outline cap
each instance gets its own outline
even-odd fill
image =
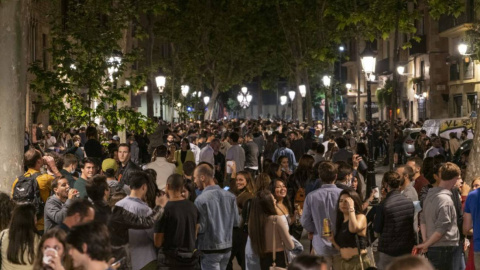
[[[120,141],[120,137],[118,135],[114,135],[112,138],[112,140],[119,141]]]
[[[107,158],[109,159],[105,159],[102,163],[102,171],[106,172],[108,169],[112,169],[117,172],[118,166],[117,162],[113,159],[111,158]]]

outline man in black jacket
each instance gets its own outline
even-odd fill
[[[118,146],[118,158],[121,164],[121,166],[118,171],[117,174],[117,178],[119,182],[119,184],[117,187],[117,191],[122,189],[124,185],[130,186],[130,176],[132,172],[141,170],[135,163],[131,161],[130,156],[131,158],[130,149],[130,145],[126,144],[127,143],[123,143]]]
[[[386,184],[388,192],[386,198],[380,205],[375,218],[374,231],[380,234],[378,247],[379,255],[379,261],[377,265],[378,269],[386,269],[387,264],[395,257],[410,253],[415,243],[415,239],[413,227],[415,210],[412,201],[400,193],[400,185],[402,180],[400,175],[395,172],[385,172],[383,180]]]

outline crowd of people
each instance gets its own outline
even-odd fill
[[[480,269],[480,237],[473,232],[480,232],[478,211],[480,177],[469,186],[458,165],[448,162],[448,156],[439,151],[431,155],[419,151],[404,164],[398,163],[394,171],[385,172],[380,189],[367,190],[365,183],[368,148],[366,123],[358,126],[348,121],[335,122],[336,128],[324,135],[321,124],[309,125],[259,119],[194,122],[169,125],[161,120],[153,134],[130,134],[124,144],[117,135],[99,133],[96,126],[55,132],[50,126],[46,131],[39,124],[25,135],[24,173],[14,180],[10,194],[0,193],[0,267],[5,270],[18,269],[233,269],[235,261],[243,269],[265,270],[273,266],[291,269],[451,269]],[[388,144],[378,142],[389,134],[375,135],[375,158],[386,156]],[[377,123],[375,131],[383,132],[382,123]]]

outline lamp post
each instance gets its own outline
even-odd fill
[[[306,87],[303,83],[302,85],[299,85],[299,92],[302,98],[302,108],[305,108],[304,104],[305,100],[304,99],[306,96]],[[302,120],[308,119],[306,115],[306,113],[303,113],[303,114],[304,119]],[[311,112],[306,112],[309,113],[311,114]]]
[[[327,136],[326,131],[328,131],[329,124],[330,120],[330,112],[328,104],[328,100],[327,95],[328,97],[328,91],[326,91],[325,94],[325,106],[324,119],[325,117],[324,123],[325,121],[324,126],[325,132],[324,137],[326,137]],[[331,77],[326,75],[324,77],[323,75],[322,81],[324,85],[328,90],[331,84]]]
[[[366,78],[367,82],[367,110],[368,132],[368,147],[369,145],[367,168],[367,185],[366,196],[369,197],[373,189],[376,185],[375,180],[375,165],[373,157],[373,148],[374,140],[373,136],[372,111],[371,88],[371,85],[374,80],[375,76],[374,76],[376,61],[376,55],[369,45],[367,45],[364,51],[360,55],[362,66],[365,73]]]
[[[289,90],[288,95],[291,101],[291,102],[292,111],[291,116],[293,122],[294,107],[293,109],[293,101],[295,98],[296,92],[294,91],[290,91]]]
[[[157,87],[159,91],[160,101],[160,117],[162,121],[163,119],[163,92],[165,88],[166,81],[166,77],[162,76],[158,76],[155,78]]]
[[[249,106],[253,98],[253,96],[248,92],[248,88],[246,87],[242,87],[240,92],[239,92],[237,96],[237,100],[242,108],[245,109]],[[244,111],[244,116],[246,119],[246,111]]]
[[[184,98],[184,102],[186,97],[188,95],[189,89],[190,89],[188,85],[181,85],[181,93]],[[183,110],[179,110],[180,114],[179,112],[179,116],[181,122],[181,120],[180,113],[183,112]],[[181,107],[180,109],[182,109]]]
[[[345,49],[343,45],[339,46],[339,82],[341,85],[342,81],[342,55]],[[333,94],[333,102],[334,116],[334,120],[338,119],[337,118],[338,103],[336,97],[336,92],[337,92],[335,88],[332,88]],[[341,119],[341,116],[340,117]]]

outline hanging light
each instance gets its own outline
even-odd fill
[[[287,104],[287,96],[285,95],[281,96],[280,97],[280,104],[283,105]]]
[[[370,45],[369,44],[365,47],[364,51],[360,54],[362,66],[368,80],[372,78],[369,76],[375,72],[376,60],[376,55],[374,51],[372,50]]]
[[[246,97],[247,102],[250,103],[252,101],[253,97],[249,92]]]
[[[346,87],[348,91],[350,91],[352,87],[352,84],[350,83],[346,83]]]
[[[306,94],[306,86],[302,84],[303,85],[299,85],[299,89],[300,95],[303,97],[301,98],[305,98]]]
[[[197,97],[200,98],[202,96],[202,92],[200,91],[197,92]]]
[[[461,42],[458,46],[458,50],[461,55],[466,55],[467,53],[468,45],[462,42],[462,44]]]
[[[148,92],[148,86],[144,86],[144,91],[147,92]]]
[[[163,93],[165,86],[166,81],[166,77],[162,76],[158,76],[154,79],[156,80],[156,84],[160,94]]]
[[[329,87],[331,83],[331,77],[326,75],[322,77],[322,79],[324,86]]]
[[[244,97],[240,92],[237,96],[237,101],[240,103],[242,103],[244,99]]]
[[[397,68],[397,72],[399,75],[403,75],[405,70],[405,66],[398,66]]]
[[[203,100],[206,106],[207,104],[208,106],[209,100],[210,102],[210,97],[209,96],[205,96],[203,99]]]
[[[182,103],[178,102],[177,104],[178,105],[176,106],[180,108],[182,105]]]
[[[241,91],[245,96],[247,94],[248,90],[248,88],[247,87],[243,87],[242,86]]]
[[[187,85],[182,85],[181,88],[181,93],[185,98],[188,94],[189,90],[189,86]]]
[[[296,93],[295,91],[289,91],[288,94],[291,101],[293,101],[295,97]]]

